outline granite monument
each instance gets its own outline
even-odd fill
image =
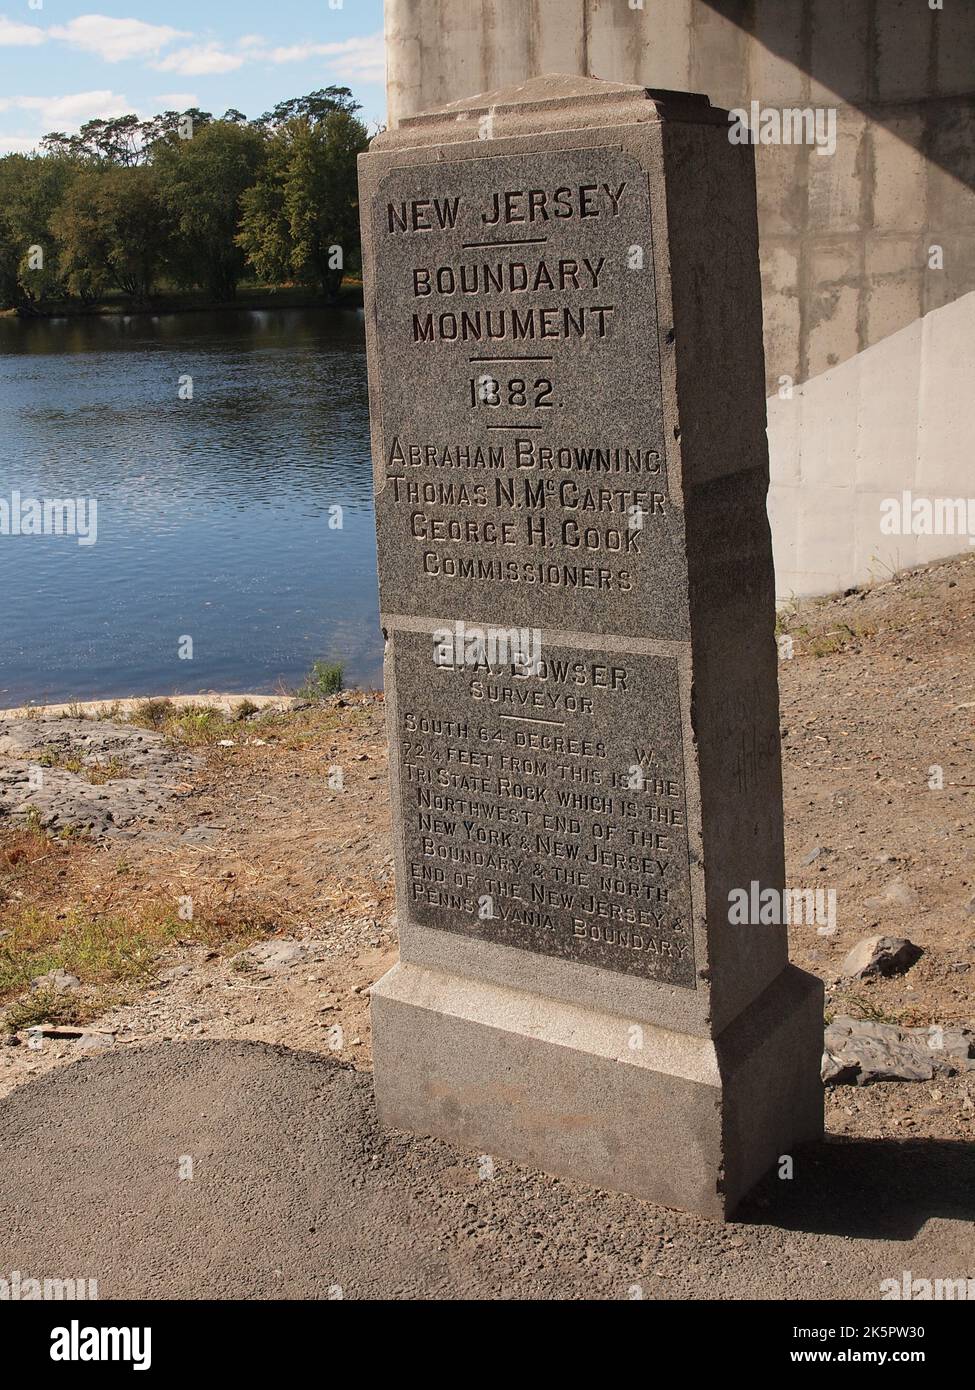
[[[366,320],[401,960],[372,990],[376,1097],[382,1122],[673,1206],[723,1218],[779,1158],[822,1132],[822,985],[789,964],[784,925],[729,922],[729,894],[753,884],[783,890],[784,855],[772,562],[765,503],[768,479],[753,150],[728,141],[728,118],[704,97],[556,75],[454,104],[381,134],[359,161]]]

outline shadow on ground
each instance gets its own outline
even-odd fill
[[[934,1217],[971,1223],[975,1220],[975,1145],[965,1141],[832,1138],[821,1145],[809,1146],[797,1154],[797,1169],[802,1173],[794,1194],[782,1191],[792,1185],[771,1174],[738,1213],[739,1220],[776,1224],[788,1230],[874,1240],[910,1240]]]

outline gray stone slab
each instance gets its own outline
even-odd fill
[[[512,623],[588,631],[598,611],[598,630],[633,636],[679,637],[686,628],[686,571],[681,510],[668,495],[648,180],[637,156],[609,146],[492,159],[489,186],[480,159],[439,161],[425,170],[419,199],[415,169],[394,169],[382,177],[372,199],[374,241],[383,247],[376,280],[375,313],[385,339],[377,370],[384,434],[384,475],[376,503],[380,583],[404,615],[493,620],[500,609]],[[418,218],[454,224],[431,235],[401,229]],[[644,512],[642,528],[629,525],[633,507]]]

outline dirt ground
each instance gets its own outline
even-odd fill
[[[166,813],[140,834],[101,841],[44,838],[0,865],[0,906],[68,916],[78,902],[93,914],[137,915],[153,903],[171,912],[191,897],[195,918],[167,938],[138,975],[119,984],[84,980],[74,997],[75,1022],[112,1036],[116,1050],[177,1039],[246,1039],[325,1055],[365,1073],[371,1065],[367,989],[395,959],[395,923],[383,701],[376,693],[348,693],[320,708],[233,724],[223,739],[198,749],[200,768]],[[973,866],[975,557],[962,557],[835,600],[803,603],[779,619],[788,884],[836,890],[836,931],[825,936],[808,926],[793,931],[792,958],[827,981],[828,1011],[912,1024],[975,1023],[975,870]],[[827,1091],[829,1134],[847,1139],[971,1139],[975,1133],[975,1073],[932,1083],[886,1083]],[[840,962],[858,939],[878,933],[909,936],[925,952],[905,976],[853,985],[840,979]],[[22,1027],[13,1045],[0,1046],[0,1094],[79,1057],[79,1042],[65,1033],[31,1045]],[[0,831],[0,850],[22,836],[10,828]]]

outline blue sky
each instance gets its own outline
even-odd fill
[[[32,149],[40,137],[51,130],[74,131],[88,118],[135,112],[143,118],[162,110],[198,106],[219,115],[232,106],[254,118],[281,100],[332,84],[348,85],[362,105],[364,119],[373,124],[385,120],[381,0],[171,0],[151,4],[144,0],[88,0],[0,0],[0,153]]]

